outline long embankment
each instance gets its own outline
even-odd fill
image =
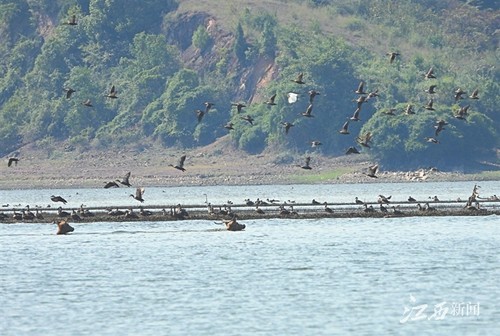
[[[48,223],[63,219],[72,222],[112,222],[135,221],[163,221],[186,220],[214,220],[229,219],[236,213],[238,220],[280,218],[301,219],[340,218],[374,218],[397,217],[426,216],[477,216],[500,215],[500,200],[479,200],[472,206],[467,207],[466,202],[449,200],[420,203],[412,202],[393,202],[386,204],[380,204],[376,202],[360,204],[352,203],[340,203],[318,204],[305,203],[289,204],[260,204],[259,206],[242,204],[224,204],[180,205],[120,207],[65,208],[61,210],[49,207],[32,209],[22,208],[3,209],[0,213],[0,223],[30,222],[37,223]]]

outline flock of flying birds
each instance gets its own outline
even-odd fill
[[[338,132],[343,135],[349,135],[349,123],[361,120],[359,117],[363,104],[371,99],[379,96],[378,89],[370,92],[365,91],[365,82],[361,81],[354,92],[357,96],[356,103],[356,108],[352,116],[344,123]],[[425,141],[436,144],[439,143],[438,136],[445,128],[444,126],[449,125],[447,121],[441,119],[436,121],[434,128],[434,136],[430,137],[425,137]],[[315,97],[322,94],[317,91],[312,89],[308,91],[309,99],[309,104],[305,111],[300,114],[305,118],[314,118],[313,111]],[[122,180],[118,179],[114,181],[106,182],[104,188],[115,188],[121,185],[129,187],[132,185],[129,183],[130,173],[129,171]],[[205,109],[195,109],[197,122],[200,123],[214,105],[216,104],[212,102],[204,102]],[[364,147],[369,148],[373,135],[370,131],[356,137],[356,142]],[[433,96],[436,92],[437,85],[433,84],[424,91],[430,95],[428,102],[424,107],[427,110],[434,110],[433,105],[434,101]],[[470,104],[460,108],[453,116],[458,119],[466,120]],[[368,167],[365,175],[372,178],[377,178],[378,164],[375,164]],[[182,155],[176,165],[168,165],[183,172],[185,171],[184,164],[186,159],[186,155]],[[131,194],[130,196],[143,203],[144,188],[137,188],[135,195]],[[112,99],[118,99],[118,92],[113,84],[105,97]],[[294,124],[288,121],[281,121],[282,126],[287,136]],[[305,85],[304,74],[300,73],[297,77],[290,80],[299,85]],[[455,101],[460,101],[466,93],[459,87],[454,93]],[[298,165],[301,169],[311,170],[311,157],[307,156],[303,165]],[[298,98],[298,93],[291,92],[287,94],[289,103],[295,103]],[[237,113],[241,114],[243,110],[247,105],[243,103],[239,102],[230,105],[236,107]],[[239,118],[254,126],[254,117],[248,115],[241,115]],[[401,53],[396,52],[388,52],[389,62],[392,64]],[[432,66],[423,76],[426,79],[436,79]],[[275,100],[277,95],[276,93],[264,102],[270,107],[276,105]],[[415,114],[412,104],[408,104],[404,112],[405,116]],[[345,154],[361,154],[355,146],[351,146],[346,150]],[[19,157],[10,157],[8,160],[8,167],[18,164]],[[75,14],[64,25],[76,26],[78,24]],[[66,98],[70,99],[76,90],[72,88],[65,88]],[[479,99],[478,91],[476,88],[468,98],[475,100]],[[86,107],[93,108],[92,101],[87,99],[81,103]],[[233,130],[235,125],[231,122],[227,122],[223,127],[229,130]],[[321,145],[321,141],[313,140],[310,147],[317,147]],[[396,110],[392,108],[383,114],[390,115],[395,115]]]

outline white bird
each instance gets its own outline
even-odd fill
[[[293,92],[290,92],[287,94],[288,98],[288,103],[292,104],[296,102],[297,102],[298,98],[298,94]]]

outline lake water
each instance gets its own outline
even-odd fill
[[[500,218],[496,216],[477,217],[430,217],[293,220],[285,219],[244,221],[248,228],[241,232],[228,232],[212,221],[92,223],[74,224],[75,230],[71,235],[57,236],[55,224],[0,224],[0,335],[416,335],[500,335],[500,257]],[[393,195],[393,199],[405,200],[410,194],[418,199],[436,195],[443,199],[467,198],[471,192],[474,182],[346,185],[312,185],[223,187],[147,188],[145,204],[179,203],[186,204],[202,203],[206,197],[214,202],[230,200],[241,202],[245,198],[276,198],[306,201],[314,198],[330,202],[352,200],[354,196],[375,201],[378,194]],[[113,190],[102,201],[103,189],[65,189],[61,190],[0,190],[1,204],[46,205],[51,194],[60,194],[71,199],[68,205],[136,204],[127,195],[132,189]],[[481,182],[481,196],[500,195],[500,182]]]

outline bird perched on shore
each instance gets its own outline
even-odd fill
[[[74,228],[65,220],[59,220],[52,223],[57,224],[58,228],[56,235],[63,235],[74,231]]]
[[[186,155],[182,155],[179,160],[177,164],[178,165],[175,165],[169,164],[169,166],[181,171],[185,172],[184,164],[186,157]]]
[[[301,168],[306,170],[310,170],[313,168],[310,165],[311,156],[310,158],[309,156],[305,158],[305,164],[303,165],[297,165]]]
[[[62,202],[64,204],[68,203],[67,202],[63,197],[59,196],[52,195],[51,198],[52,201],[55,202]]]
[[[144,202],[143,195],[145,191],[145,189],[143,188],[138,188],[140,187],[136,188],[136,193],[135,195],[131,194],[128,196],[132,197],[138,201],[142,202],[140,203]]]
[[[122,180],[116,180],[123,185],[127,186],[128,187],[132,186],[131,185],[129,181],[129,180],[131,173],[132,172],[127,172],[123,178]]]
[[[8,164],[7,162],[8,167],[11,167],[13,163],[14,163],[16,167],[19,161],[19,158],[15,157],[10,157],[8,160]]]

